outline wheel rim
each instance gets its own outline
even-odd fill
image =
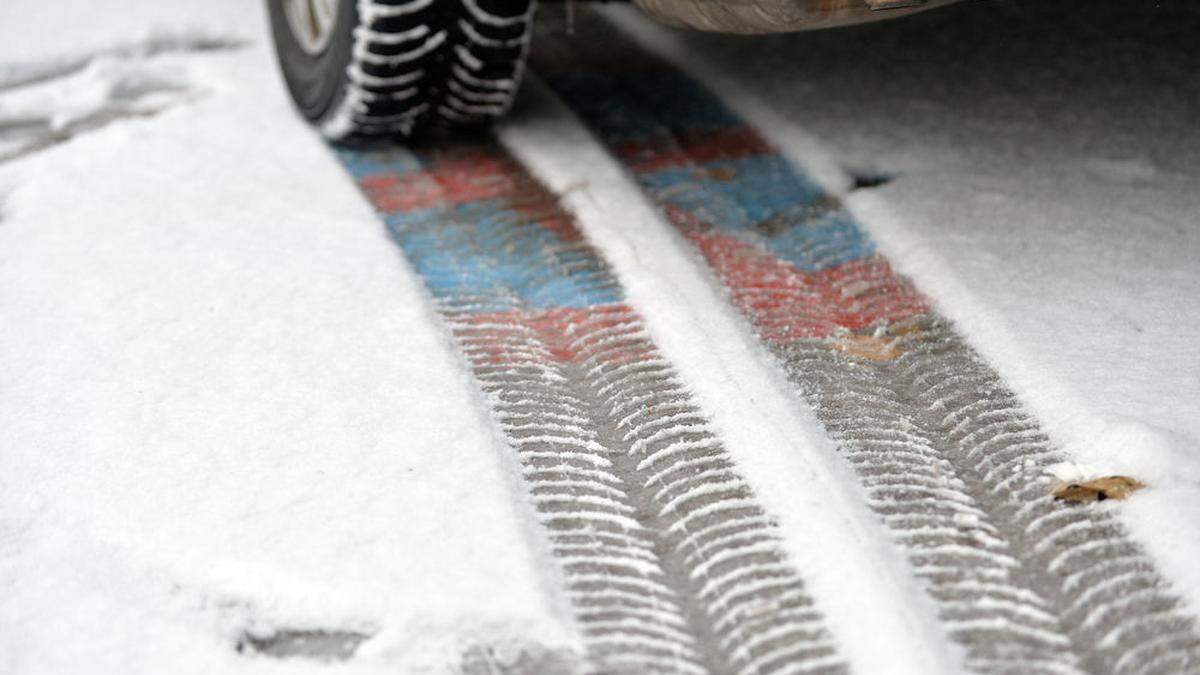
[[[291,32],[297,42],[306,53],[313,55],[319,54],[328,46],[335,29],[339,0],[282,0],[284,12]]]

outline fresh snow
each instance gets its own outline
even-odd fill
[[[266,34],[264,6],[237,0],[209,0],[202,2],[151,0],[57,0],[53,4],[31,0],[15,0],[0,5],[0,82],[6,81],[5,75],[46,71],[50,65],[76,64],[93,55],[118,52],[155,52],[213,43],[242,42],[262,43]]]
[[[234,648],[245,631],[262,638],[275,630],[344,630],[373,635],[357,652],[353,672],[446,672],[475,643],[517,648],[522,641],[573,644],[523,493],[484,403],[413,276],[372,211],[328,150],[294,114],[275,69],[259,4],[228,2],[205,10],[256,40],[246,48],[222,51],[105,52],[80,68],[0,94],[0,114],[42,115],[60,130],[72,119],[105,117],[58,144],[0,165],[0,598],[0,673],[337,672],[345,667],[241,655]],[[12,45],[35,31],[67,55],[76,43],[102,50],[144,39],[133,7],[123,2],[88,3],[90,38],[41,27],[36,12],[0,20],[0,43],[12,63]],[[171,93],[129,117],[111,93],[148,81]],[[172,11],[147,11],[161,29],[184,31],[205,3],[171,3]],[[37,58],[58,58],[45,44]]]

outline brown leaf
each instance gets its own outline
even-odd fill
[[[695,170],[694,175],[699,179],[710,179],[725,182],[733,180],[736,176],[736,172],[730,168],[722,167],[712,167]]]
[[[893,339],[885,337],[879,337],[864,335],[845,335],[837,340],[832,346],[834,350],[842,353],[848,356],[862,358],[877,361],[888,361],[897,358],[902,351],[897,348]]]
[[[911,324],[905,325],[893,325],[888,328],[888,334],[895,336],[911,336],[918,339],[923,336],[923,331],[920,325],[916,324]]]
[[[1147,486],[1135,479],[1124,476],[1110,476],[1096,479],[1085,482],[1060,484],[1051,493],[1055,499],[1072,502],[1080,502],[1103,501],[1107,499],[1123,499],[1133,492]]]

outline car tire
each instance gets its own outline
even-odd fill
[[[276,51],[287,86],[300,112],[329,138],[337,140],[357,135],[387,135],[408,138],[436,128],[476,127],[508,112],[522,75],[531,34],[536,0],[267,0]]]

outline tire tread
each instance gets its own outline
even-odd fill
[[[408,138],[433,128],[480,126],[509,112],[522,75],[532,31],[535,0],[358,0],[360,25],[354,29],[354,42],[342,101],[321,120],[322,132],[335,140],[354,135],[393,135]]]

